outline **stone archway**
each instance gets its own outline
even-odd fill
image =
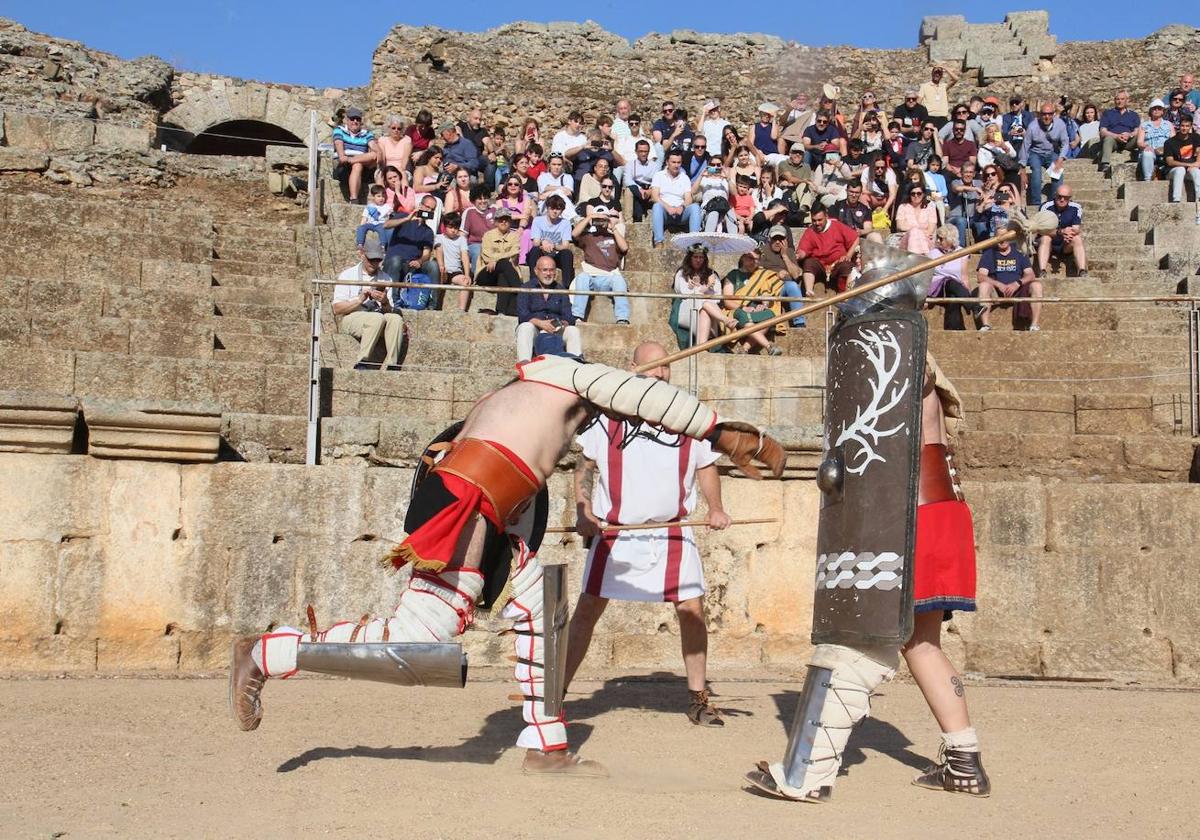
[[[309,136],[309,109],[297,96],[286,90],[251,82],[244,83],[214,79],[209,87],[189,90],[178,105],[162,115],[160,122],[163,127],[161,141],[171,148],[184,151],[198,138],[224,123],[265,124],[264,128],[278,130],[258,132],[251,136],[267,138],[279,131],[286,132],[306,144]]]

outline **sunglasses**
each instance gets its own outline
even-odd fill
[[[363,118],[359,117],[348,117],[346,118],[347,122],[361,122]]]
[[[1055,201],[1069,201],[1072,196],[1057,195],[1055,197]]]
[[[601,189],[614,189],[615,185],[611,183],[603,183],[605,184],[601,184]]]
[[[924,195],[924,191],[920,189],[914,189],[910,191],[910,196],[919,196]]]
[[[918,97],[912,96],[906,96],[904,101],[916,101]]]

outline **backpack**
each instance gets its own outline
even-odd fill
[[[424,310],[431,308],[434,297],[434,290],[415,288],[398,289],[395,302],[401,309]],[[405,282],[417,284],[432,284],[433,280],[426,274],[419,272],[415,272],[405,276]]]

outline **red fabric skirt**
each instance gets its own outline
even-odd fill
[[[973,526],[970,509],[964,501],[948,500],[918,506],[915,556],[914,561],[914,611],[918,613],[939,610],[947,612],[955,610],[975,611],[976,565]]]

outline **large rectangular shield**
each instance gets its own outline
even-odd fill
[[[913,617],[913,558],[921,440],[921,408],[928,326],[919,312],[900,310],[866,313],[840,322],[829,336],[824,456],[817,481],[823,495],[819,519],[812,641],[853,646],[904,643],[911,636]]]

